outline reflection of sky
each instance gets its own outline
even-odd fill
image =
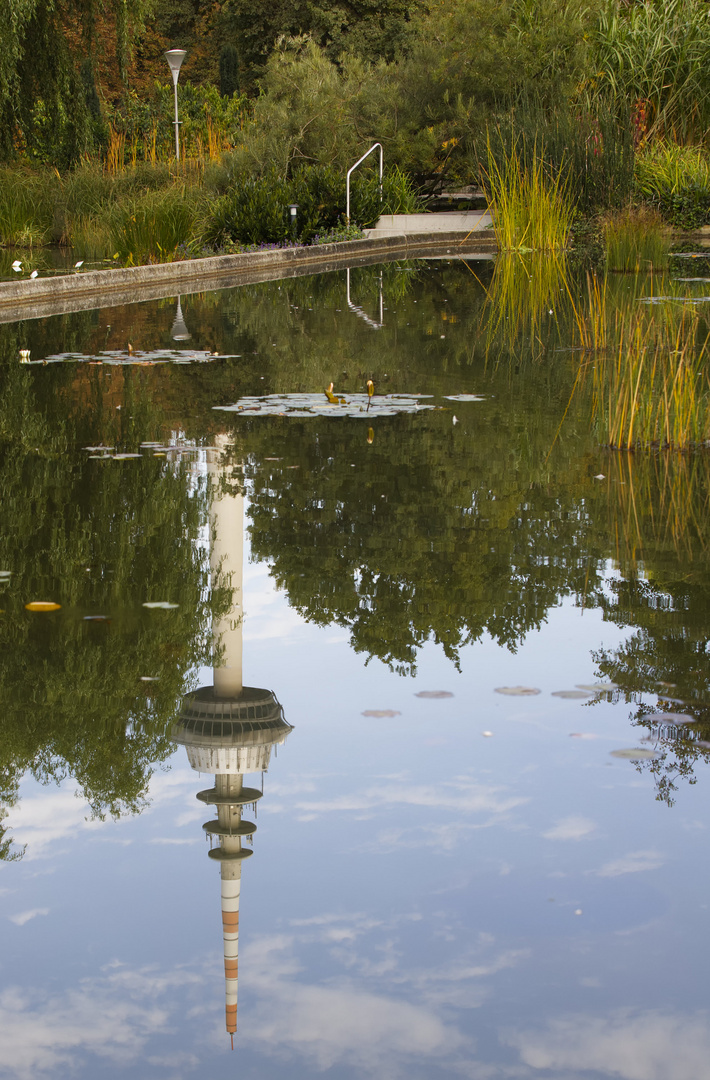
[[[8,822],[28,851],[23,862],[0,866],[0,919],[5,928],[0,965],[0,1076],[4,1078],[239,1076],[241,1080],[311,1077],[506,1078],[610,1076],[630,1080],[701,1080],[710,1074],[706,1018],[697,1011],[705,997],[706,903],[701,849],[710,796],[701,763],[698,784],[684,788],[673,811],[655,801],[651,779],[608,751],[635,744],[626,706],[560,700],[549,694],[595,678],[590,650],[623,638],[594,613],[563,606],[514,656],[485,641],[464,651],[460,675],[432,645],[423,651],[417,679],[403,679],[349,651],[342,630],[304,626],[273,589],[265,565],[246,564],[245,681],[274,689],[295,729],[271,766],[259,808],[254,858],[244,865],[241,902],[239,1025],[235,1055],[230,1057],[224,1023],[218,869],[207,860],[200,824],[211,815],[193,797],[208,782],[191,771],[181,748],[151,782],[151,808],[138,818],[93,822],[70,782],[46,789],[27,780]],[[497,685],[536,685],[543,693],[526,699],[497,696]],[[421,689],[452,691],[450,700],[417,699]],[[363,717],[366,709],[396,709],[402,715],[387,719]]]

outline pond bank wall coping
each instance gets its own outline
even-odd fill
[[[0,283],[0,323],[150,300],[233,287],[237,285],[330,271],[345,265],[363,265],[403,258],[434,256],[489,256],[496,251],[494,237],[481,237],[480,233],[467,235],[456,232],[391,236],[314,246],[260,251],[140,266],[81,272]]]

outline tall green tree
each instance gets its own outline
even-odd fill
[[[85,74],[82,80],[81,63],[92,55],[96,19],[99,12],[115,26],[115,45],[119,68],[125,74],[132,39],[142,27],[153,0],[107,0],[99,6],[98,0],[4,0],[0,10],[0,154],[6,158],[23,149],[38,154],[43,128],[51,131],[52,156],[57,164],[70,164],[91,148],[94,126],[92,122],[93,101]]]

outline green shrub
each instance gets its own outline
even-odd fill
[[[55,190],[59,185],[57,172],[44,169],[36,172],[28,169],[9,169],[0,170],[0,242],[4,245],[28,247],[40,246],[51,240],[54,217]]]
[[[696,147],[685,147],[661,143],[649,149],[636,160],[635,183],[637,192],[642,198],[658,208],[671,223],[682,228],[696,228],[710,221],[710,163],[702,150]]]
[[[608,269],[615,271],[623,271],[658,270],[666,268],[668,264],[669,240],[664,231],[663,221],[659,213],[651,208],[628,208],[608,216],[604,223],[604,234]]]
[[[302,166],[288,179],[284,179],[272,170],[258,177],[245,177],[234,180],[228,193],[213,203],[204,226],[203,241],[218,247],[230,242],[257,244],[282,242],[292,238],[308,244],[318,234],[335,228],[344,223],[346,196],[345,174],[332,166]],[[377,176],[367,173],[354,178],[351,185],[351,224],[362,227],[373,224],[382,213],[406,213],[418,209],[419,203],[408,179],[397,169],[384,175],[381,201]],[[295,236],[292,237],[289,204],[298,204]]]
[[[175,256],[178,246],[189,243],[198,210],[194,194],[181,185],[161,191],[151,192],[117,205],[111,214],[109,229],[111,245],[123,263],[135,265],[156,261],[168,261]]]

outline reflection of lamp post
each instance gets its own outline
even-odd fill
[[[296,237],[296,226],[298,206],[300,204],[290,204],[289,207],[290,218],[291,228],[291,236],[294,241]]]
[[[181,297],[177,297],[177,308],[171,331],[171,336],[174,341],[184,341],[190,339],[191,336],[185,323],[181,307]]]
[[[242,861],[252,854],[251,848],[242,846],[242,839],[256,832],[256,824],[242,819],[243,809],[259,801],[263,791],[243,784],[244,773],[268,771],[272,750],[283,743],[291,730],[276,696],[267,689],[243,686],[242,673],[243,493],[224,490],[219,483],[226,475],[226,467],[216,458],[210,462],[210,472],[215,485],[211,519],[211,564],[214,580],[225,579],[232,594],[232,608],[212,625],[215,647],[222,646],[221,664],[213,668],[212,686],[206,686],[186,695],[171,737],[186,748],[189,762],[195,771],[214,775],[214,787],[198,792],[198,801],[216,808],[217,818],[202,825],[206,835],[219,842],[207,854],[220,865],[224,954],[226,1027],[233,1041],[237,1026],[238,952],[239,909]],[[229,442],[221,435],[216,440],[219,450],[226,450]]]
[[[177,89],[178,77],[181,65],[186,55],[186,51],[179,49],[172,49],[165,52],[165,56],[171,70],[174,87],[175,121],[174,119],[176,150],[176,160],[180,160],[178,105]]]

